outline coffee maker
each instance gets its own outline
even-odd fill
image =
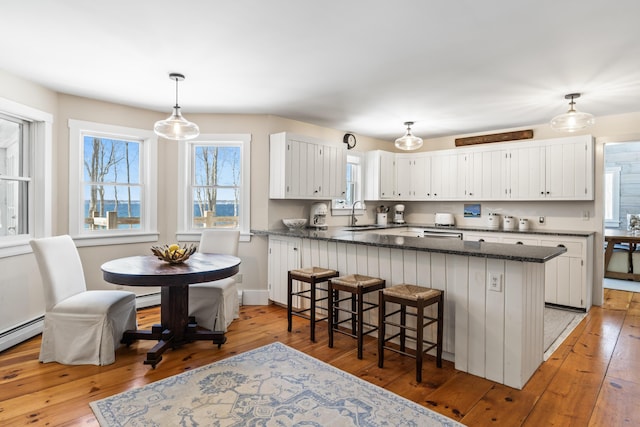
[[[394,212],[393,223],[398,224],[403,224],[405,223],[404,216],[405,206],[402,204],[396,204],[394,207]]]
[[[317,229],[327,229],[326,218],[328,211],[327,205],[324,203],[314,203],[311,207],[310,216],[309,227]]]

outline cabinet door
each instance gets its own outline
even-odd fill
[[[288,270],[300,268],[300,251],[301,243],[300,239],[295,239],[283,237],[269,236],[269,252],[268,257],[269,269],[268,273],[269,279],[269,297],[273,302],[287,306],[287,286]]]
[[[481,184],[481,192],[480,197],[477,197],[478,200],[499,200],[504,198],[503,191],[503,177],[502,179],[503,160],[504,152],[501,150],[495,150],[475,154],[481,157],[481,174],[480,178]]]
[[[456,192],[458,184],[458,159],[456,154],[447,153],[443,154],[436,154],[431,157],[431,180],[432,198],[440,200],[451,200],[456,198]]]
[[[397,195],[399,199],[404,200],[410,199],[413,197],[412,192],[412,166],[413,160],[407,155],[405,156],[396,156],[396,183]]]
[[[510,150],[506,158],[509,163],[508,168],[508,189],[505,193],[509,199],[520,200],[537,200],[545,197],[544,183],[545,179],[544,153],[544,149],[536,145],[529,147],[514,148]]]
[[[395,157],[394,153],[388,152],[380,152],[380,199],[392,199],[396,197],[396,174]]]
[[[346,152],[344,149],[336,147],[324,146],[324,153],[323,187],[327,189],[326,194],[323,189],[323,194],[325,194],[331,198],[344,198],[346,194]]]
[[[591,145],[583,138],[572,138],[556,144],[549,144],[545,147],[546,151],[546,197],[553,199],[562,199],[566,200],[577,199],[589,200],[593,198],[591,179],[592,173],[591,164],[593,163],[592,156],[589,149]]]
[[[586,243],[573,241],[547,240],[543,240],[539,243],[543,246],[557,246],[561,245],[567,248],[567,252],[562,255],[551,260],[546,264],[545,285],[545,301],[550,303],[579,308],[585,308],[587,303],[587,292],[591,292],[589,291],[586,279],[585,246]]]
[[[454,192],[454,197],[470,200],[478,200],[482,198],[482,182],[483,164],[482,153],[478,152],[462,153],[457,156],[457,180]]]

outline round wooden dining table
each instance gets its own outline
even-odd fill
[[[188,317],[188,293],[190,284],[214,281],[230,277],[238,273],[241,260],[235,256],[220,254],[208,254],[196,252],[186,262],[179,264],[170,264],[152,255],[146,256],[135,256],[117,259],[104,263],[101,267],[105,281],[116,284],[132,286],[161,287],[161,324],[153,326],[151,330],[131,330],[125,332],[121,342],[128,345],[137,340],[157,340],[158,342],[147,354],[144,364],[149,364],[154,368],[162,359],[162,354],[169,348],[176,348],[188,342],[198,340],[210,340],[219,347],[227,340],[223,331],[210,331],[198,328],[195,319]]]

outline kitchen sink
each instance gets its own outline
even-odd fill
[[[369,224],[357,224],[355,225],[346,227],[345,230],[348,231],[352,231],[369,230],[385,228],[387,227],[383,225]]]

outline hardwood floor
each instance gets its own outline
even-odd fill
[[[327,348],[326,324],[318,324],[317,343],[310,343],[308,322],[294,317],[294,332],[287,333],[286,310],[277,306],[246,306],[241,308],[241,318],[233,322],[227,334],[228,340],[220,349],[208,342],[197,342],[166,352],[155,370],[141,363],[152,342],[140,342],[118,349],[115,363],[107,366],[65,366],[55,363],[42,364],[38,362],[40,336],[0,353],[0,425],[96,426],[97,422],[87,403],[273,342],[279,341],[470,426],[640,426],[640,293],[605,289],[605,305],[594,307],[553,356],[541,366],[523,390],[517,390],[455,370],[452,363],[444,361],[442,369],[436,368],[434,358],[425,359],[422,384],[415,383],[413,359],[390,353],[386,355],[384,370],[377,367],[376,346],[372,339],[366,342],[364,360],[357,360],[355,341],[337,333],[333,349]],[[158,307],[140,310],[138,316],[140,325],[145,328],[159,321]]]

